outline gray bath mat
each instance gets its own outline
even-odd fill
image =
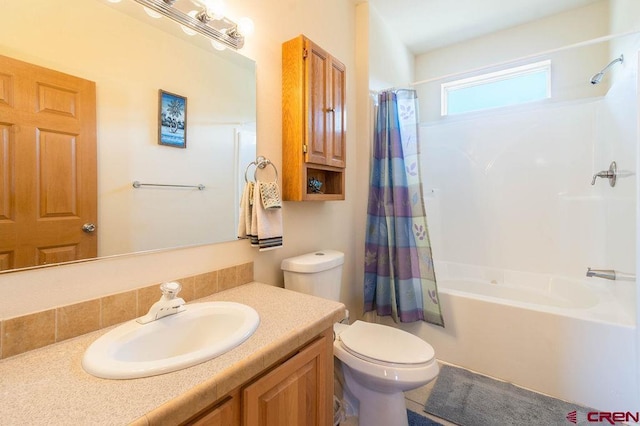
[[[409,426],[443,426],[443,425],[428,418],[414,412],[408,409],[407,411],[408,422]]]
[[[520,388],[511,384],[499,381],[462,369],[444,365],[441,369],[433,389],[425,405],[426,412],[462,426],[553,425],[587,424],[587,413],[594,410],[559,400]]]

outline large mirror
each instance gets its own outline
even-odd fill
[[[239,195],[247,165],[255,159],[256,83],[254,62],[234,51],[216,51],[208,40],[200,35],[189,36],[177,25],[166,18],[152,19],[133,0],[111,3],[106,0],[65,0],[63,4],[49,0],[21,0],[3,3],[0,21],[0,55],[93,81],[96,85],[97,195],[98,214],[95,233],[98,257],[235,240],[237,227]],[[186,99],[186,148],[159,144],[158,124],[161,119],[159,94],[162,90]],[[133,181],[149,184],[194,186],[142,186],[134,189]]]

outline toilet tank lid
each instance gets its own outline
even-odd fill
[[[314,273],[334,268],[344,263],[344,253],[334,250],[321,250],[290,258],[284,259],[281,264],[281,270],[286,271],[304,273]]]

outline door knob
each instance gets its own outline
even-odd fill
[[[96,225],[92,223],[85,223],[82,227],[82,231],[86,233],[93,233],[96,229]]]

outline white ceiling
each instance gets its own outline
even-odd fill
[[[584,6],[602,0],[368,0],[384,20],[414,54],[418,54],[441,47],[518,25],[578,7]]]

